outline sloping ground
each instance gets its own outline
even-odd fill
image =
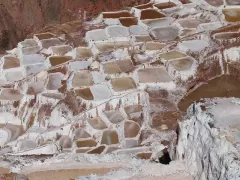
[[[86,18],[82,17],[84,13],[82,10],[86,11],[86,16],[89,20],[94,17],[103,11],[112,10],[118,10],[124,8],[130,7],[138,4],[147,2],[147,0],[124,0],[120,1],[116,0],[99,0],[95,1],[91,0],[26,0],[22,1],[14,0],[0,0],[0,54],[4,50],[13,48],[17,43],[25,38],[29,33],[35,32],[44,27],[50,24],[58,24],[65,23],[71,21],[78,20],[82,20]]]
[[[85,22],[77,21],[54,26],[49,26],[37,33],[18,43],[17,47],[7,53],[1,58],[0,71],[0,133],[1,161],[11,167],[11,171],[33,178],[47,178],[51,175],[53,179],[60,174],[65,178],[83,176],[94,173],[104,173],[100,176],[89,175],[93,178],[113,179],[118,173],[125,172],[125,179],[149,177],[169,179],[180,177],[192,179],[186,171],[185,166],[189,161],[179,160],[176,150],[179,137],[179,125],[187,108],[191,103],[204,97],[215,97],[214,92],[219,89],[219,96],[224,96],[225,91],[229,96],[237,96],[239,73],[239,32],[238,16],[234,14],[226,14],[225,10],[231,11],[231,7],[215,7],[203,2],[180,1],[166,2],[156,0],[140,6],[135,6],[127,10],[119,11],[103,12],[97,20]],[[209,82],[209,91],[203,84]],[[182,101],[185,108],[179,108]],[[193,171],[193,177],[199,176]],[[226,87],[219,79],[225,81]],[[236,6],[233,11],[239,11]],[[221,77],[214,81],[217,76]]]

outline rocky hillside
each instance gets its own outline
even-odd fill
[[[19,41],[24,39],[26,35],[38,30],[50,24],[59,24],[75,20],[81,19],[83,13],[82,9],[84,9],[87,19],[94,17],[103,11],[123,9],[141,3],[147,2],[148,0],[87,0],[0,0],[0,52],[6,49],[13,48]]]
[[[18,42],[16,47],[2,55],[0,66],[0,175],[0,180],[11,180],[41,180],[84,180],[184,180],[200,179],[205,180],[239,180],[240,155],[239,122],[240,108],[240,23],[240,6],[233,6],[228,0],[226,7],[222,2],[211,4],[203,0],[153,0],[148,3],[127,8],[123,5],[122,11],[101,12],[97,19],[87,20],[91,15],[80,13],[79,19],[56,25],[51,21],[46,27],[40,28],[23,40]],[[15,38],[4,30],[2,35],[3,43]],[[17,23],[12,23],[10,15],[5,22],[15,27]],[[81,9],[86,9],[88,3],[85,1]],[[20,32],[12,27],[16,35]]]

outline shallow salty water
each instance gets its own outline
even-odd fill
[[[222,75],[222,76],[214,78],[214,79],[208,81],[207,84],[203,84],[196,88],[196,89],[189,93],[179,102],[178,107],[181,111],[186,111],[189,106],[196,101],[198,101],[203,98],[225,97],[240,97],[240,81],[233,76],[231,75]]]

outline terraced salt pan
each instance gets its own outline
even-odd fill
[[[41,49],[41,48],[38,44],[34,39],[26,39],[23,41],[18,43],[18,47],[21,53],[25,55],[35,54],[36,53],[40,51]]]
[[[179,20],[178,22],[182,28],[192,29],[196,29],[201,23],[204,23],[199,20],[195,19],[181,19],[183,20]]]
[[[116,124],[117,124],[124,120],[124,118],[121,113],[120,111],[116,110],[117,111],[113,110],[111,111],[105,111],[104,114],[108,119],[111,123]]]
[[[141,36],[137,35],[135,36],[133,37],[135,38],[133,38],[135,42],[147,42],[152,41],[152,38],[148,35],[139,35]]]
[[[85,70],[88,69],[89,65],[90,67],[90,62],[88,61],[73,61],[75,62],[70,62],[68,66],[68,68],[72,71],[76,72],[81,70]]]
[[[197,33],[197,30],[195,29],[183,29],[180,34],[179,37],[181,38],[189,36]]]
[[[228,40],[238,38],[240,35],[240,33],[238,32],[220,32],[222,33],[217,33],[213,35],[213,38],[217,40]]]
[[[218,22],[214,22],[199,24],[200,25],[196,28],[200,31],[205,31],[206,32],[214,30],[220,28],[222,26],[223,22],[216,21]]]
[[[17,68],[9,69],[3,71],[3,75],[5,78],[7,82],[13,82],[21,80],[25,77],[25,72],[23,68],[21,67]]]
[[[23,55],[21,59],[21,64],[25,66],[28,65],[43,63],[44,63],[44,62],[46,58],[43,56],[39,54],[33,54],[29,55]]]
[[[87,42],[94,41],[100,41],[107,40],[108,38],[107,33],[106,35],[105,29],[95,29],[97,30],[92,30],[87,32],[86,34],[86,38],[85,36]]]
[[[127,91],[125,90],[135,89],[137,87],[136,84],[132,78],[128,77],[124,77],[122,78],[116,78],[111,80],[111,84],[114,91],[116,92]]]
[[[73,50],[74,52],[73,58],[75,59],[82,58],[89,58],[93,56],[93,54],[91,50],[92,49],[90,49],[86,47],[78,47]]]
[[[48,77],[47,87],[45,87],[49,90],[55,90],[59,89],[62,85],[61,80],[63,79],[64,75],[61,73],[51,73],[53,74],[49,74]]]
[[[173,3],[174,2],[170,2],[160,3],[154,4],[154,8],[159,10],[168,15],[172,13],[178,12],[178,11],[182,9],[174,3],[177,2],[179,5],[179,3],[180,2],[176,1]]]
[[[137,90],[133,91],[133,90],[126,93],[121,93],[118,98],[114,97],[112,97],[109,99],[107,99],[107,100],[109,104],[112,108],[113,109],[118,107],[119,103],[119,99],[121,98],[121,102],[122,106],[128,105],[132,105],[140,103],[138,101],[138,96],[142,97],[141,98],[141,103],[143,104],[147,103],[144,101],[146,94],[147,93],[136,91]],[[104,105],[103,101],[94,101],[93,100],[92,105],[93,108],[88,110],[85,115],[81,114],[75,118],[79,118],[94,117],[98,116],[105,111],[105,103]],[[97,115],[96,112],[100,113]],[[102,115],[101,117],[103,118]],[[143,101],[145,102],[142,102]]]
[[[142,69],[138,70],[138,78],[140,83],[155,83],[168,82],[172,81],[172,79],[164,68],[144,68],[146,69]]]
[[[157,11],[158,10],[152,9],[144,9],[143,11],[142,9],[140,16],[140,20],[153,19],[161,18],[166,17],[166,15]]]
[[[183,57],[185,58],[174,59],[176,60],[171,60],[170,59],[169,64],[175,68],[173,69],[176,69],[178,71],[184,71],[188,70],[192,67],[193,63],[194,60],[192,58],[188,57]]]
[[[133,138],[137,136],[140,130],[140,127],[136,122],[132,121],[125,121],[124,124],[124,134],[125,138]]]
[[[84,139],[89,138],[92,136],[82,128],[79,128],[75,130],[74,133],[74,139],[77,139],[75,140],[80,139]]]
[[[150,33],[153,38],[156,39],[160,40],[161,41],[170,41],[176,39],[179,35],[179,29],[175,26],[167,26],[163,27],[156,27],[152,29],[151,29]]]
[[[1,64],[2,66],[3,71],[4,69],[8,69],[20,67],[20,61],[17,57],[13,56],[3,56],[1,59],[2,64]]]
[[[75,89],[74,91],[77,96],[79,96],[85,100],[86,100],[90,101],[91,99],[91,101],[94,100],[93,94],[92,93],[90,89],[91,88],[82,88],[80,89]]]
[[[155,5],[153,6],[161,10],[164,9],[166,9],[176,7],[176,4],[172,2],[165,2],[161,3],[153,4]]]
[[[135,17],[124,17],[126,18],[122,17],[118,19],[120,20],[119,21],[121,24],[122,25],[126,27],[130,27],[131,26],[139,24],[138,23],[138,19]]]
[[[176,78],[180,78],[183,80],[185,80],[192,76],[196,73],[197,67],[197,62],[192,57],[188,56],[184,53],[177,51],[170,51],[166,53],[164,53],[159,55],[160,59],[165,65],[167,68],[167,70],[172,77]]]
[[[72,49],[72,47],[68,45],[62,45],[58,46],[52,46],[49,48],[49,52],[50,51],[52,55],[58,55],[62,56],[71,51]]]
[[[125,17],[131,17],[131,14],[127,11],[116,11],[114,12],[103,12],[102,14],[104,19],[108,19],[107,18],[111,19]]]
[[[117,74],[123,72],[129,72],[134,67],[131,60],[129,59],[125,59],[127,60],[119,60],[106,63],[103,64],[103,69],[106,74]]]
[[[95,101],[98,101],[110,98],[112,95],[112,94],[109,88],[107,87],[109,86],[98,84],[100,85],[95,85],[90,87],[90,89],[93,95]]]
[[[90,149],[92,149],[88,147],[95,147],[97,144],[98,143],[94,140],[90,138],[86,139],[87,138],[83,139],[80,139],[76,141],[76,145],[78,148],[87,147]]]
[[[234,6],[236,7],[231,7],[227,8],[229,7],[223,9],[222,11],[225,16],[225,20],[229,22],[236,22],[240,21],[240,10],[239,6]]]
[[[29,75],[34,74],[34,75],[38,73],[47,69],[47,66],[46,65],[42,63],[40,63],[36,64],[26,65],[24,68],[26,72],[26,75]]]
[[[94,43],[95,47],[95,51],[93,48],[93,52],[97,54],[100,53],[101,53],[115,49],[120,48],[130,47],[131,45],[129,40],[125,40],[121,41],[112,41],[98,42]]]
[[[57,38],[53,38],[49,39],[43,39],[39,41],[39,45],[44,49],[46,50],[50,47],[52,46],[63,45],[64,43],[64,42]]]
[[[97,130],[102,130],[107,128],[107,126],[103,120],[99,117],[94,117],[96,118],[91,118],[86,121],[93,127],[91,128],[93,128]]]
[[[138,25],[133,25],[129,27],[129,31],[131,35],[149,35],[148,31],[143,28],[142,26]]]
[[[172,59],[183,58],[188,56],[184,53],[182,53],[178,51],[172,51],[164,53],[163,53],[159,55],[160,58],[167,61]]]
[[[115,25],[116,26],[112,26],[106,27],[106,32],[109,38],[118,38],[125,37],[129,37],[130,35],[128,28],[127,28],[123,26],[119,26]]]
[[[27,94],[35,95],[40,93],[44,91],[45,87],[45,82],[43,81],[36,81],[38,82],[33,82],[28,84],[27,87],[28,85],[26,93]]]
[[[76,72],[74,73],[71,83],[72,87],[77,87],[88,86],[92,86],[94,83],[92,75],[89,71],[85,70],[81,70],[83,71]]]
[[[124,111],[127,116],[127,118],[135,122],[141,126],[143,122],[142,114],[143,112],[143,106],[139,104],[133,104],[135,105],[131,105],[125,106],[123,107]]]
[[[49,32],[45,32],[47,33],[43,33],[35,34],[33,35],[33,39],[35,39],[37,41],[41,41],[41,40],[54,38],[57,37],[53,34]]]
[[[105,131],[104,131],[102,135],[101,144],[110,145],[114,144],[118,144],[119,142],[119,140],[117,132],[114,130],[107,130]]]
[[[66,158],[69,154],[74,153],[74,158],[82,162],[87,162],[78,157],[76,153],[86,153],[83,155],[93,163],[100,162],[118,161],[126,158],[127,154],[132,153],[135,155],[146,154],[147,158],[156,159],[162,155],[162,152],[151,152],[156,150],[163,137],[169,140],[169,133],[162,132],[169,128],[175,130],[176,121],[171,121],[171,125],[167,124],[160,118],[152,120],[148,112],[155,113],[155,109],[150,109],[150,103],[152,107],[153,101],[149,102],[148,94],[144,91],[146,87],[159,90],[159,96],[165,95],[170,97],[168,90],[175,93],[176,85],[171,79],[169,82],[150,82],[153,80],[162,81],[163,76],[158,76],[159,74],[149,69],[154,68],[159,69],[160,64],[164,63],[167,71],[165,75],[173,79],[184,73],[189,77],[195,66],[195,62],[192,58],[181,52],[172,52],[171,48],[161,49],[166,45],[158,42],[147,42],[143,47],[134,40],[142,42],[151,41],[151,37],[144,35],[144,31],[140,30],[139,26],[129,33],[134,36],[131,40],[130,46],[134,45],[134,49],[131,47],[123,45],[124,41],[116,38],[109,42],[109,36],[107,40],[90,43],[88,50],[93,49],[92,54],[88,51],[80,52],[79,58],[80,62],[67,60],[63,68],[55,67],[37,76],[37,79],[45,79],[53,73],[60,73],[64,74],[63,84],[68,77],[68,73],[74,69],[73,78],[76,73],[89,70],[90,73],[76,80],[80,85],[75,88],[70,90],[71,76],[68,80],[66,89],[68,93],[58,93],[49,91],[36,95],[38,105],[50,104],[50,108],[55,107],[50,117],[47,116],[43,118],[43,122],[39,123],[41,127],[45,127],[50,132],[42,133],[42,141],[38,137],[39,145],[50,143],[56,146],[56,152],[50,145],[44,153],[57,154],[61,153],[59,145],[63,146],[62,157]],[[156,165],[143,167],[149,169],[141,169],[139,165],[147,162],[145,161],[138,162],[131,155],[124,164],[134,163],[134,176],[129,178],[140,178],[139,175],[143,175],[141,178],[149,179],[149,174],[160,175],[164,171],[171,172],[169,166],[159,167],[159,169],[154,169]],[[186,15],[192,18],[195,17],[207,18],[211,21],[214,16],[208,12],[203,11],[189,7],[189,10],[184,9]],[[115,64],[113,73],[117,72],[120,76],[107,76],[103,75],[103,70],[101,66],[106,63],[113,62],[114,59]],[[138,139],[140,135],[140,130],[149,130],[160,131],[160,133],[154,134],[151,138],[143,140]],[[107,127],[100,130],[95,128],[88,123],[84,124],[89,119],[94,120],[96,124],[101,124],[97,119],[101,119]],[[139,77],[137,76],[139,71],[143,72],[146,83],[137,84]],[[74,111],[75,107],[71,108],[65,106],[74,106],[78,104],[76,108],[84,112],[75,117],[70,109]],[[78,129],[79,137],[86,135],[85,139],[80,139],[72,141],[75,132],[74,128]],[[32,174],[31,177],[40,178],[42,174],[52,176],[54,171],[47,171],[43,173],[41,171],[37,176]],[[74,51],[70,51],[67,55],[74,59],[78,56]],[[86,82],[90,74],[93,83],[86,83],[88,87],[80,84]],[[114,151],[117,156],[109,155],[107,158],[103,153]],[[29,92],[36,90],[37,81],[33,86],[28,88]],[[132,59],[127,59],[135,49],[139,54],[134,54]],[[159,127],[148,127],[148,122],[156,121],[153,124]],[[184,18],[183,14],[177,12],[173,15],[179,19],[178,15]],[[136,111],[129,110],[141,106],[144,108]],[[83,128],[87,126],[85,130],[86,134],[80,132],[79,128]],[[57,66],[63,64],[57,60],[53,66]],[[161,3],[169,0],[157,0],[156,3]],[[32,151],[22,152],[23,153],[35,154]],[[40,147],[35,153],[39,153],[43,147]],[[144,174],[135,173],[139,171],[144,170]],[[69,178],[76,171],[67,174]],[[122,45],[125,48],[119,49],[115,48]],[[50,53],[44,49],[41,53]],[[89,156],[94,153],[101,156]],[[157,55],[160,51],[160,62]],[[59,173],[57,178],[63,178]],[[130,31],[132,27],[137,27],[132,25],[128,30]],[[141,143],[141,147],[134,147]],[[54,158],[52,158],[47,162],[52,162]],[[98,50],[96,44],[101,46]],[[27,101],[23,100],[21,106]],[[34,111],[39,109],[34,106]],[[56,83],[60,83],[58,77]],[[28,136],[24,136],[28,142]],[[203,38],[200,35],[196,38]],[[136,68],[132,73],[132,68]],[[55,85],[53,89],[58,89]],[[65,167],[67,163],[62,163]],[[171,52],[164,53],[166,50]],[[72,97],[68,98],[69,93]],[[39,117],[35,117],[35,122],[38,118]],[[39,124],[36,121],[34,125]],[[104,156],[106,159],[100,159]],[[82,62],[82,58],[86,60]],[[132,65],[140,65],[135,67]],[[30,113],[25,112],[28,114],[27,119]],[[124,124],[126,128],[124,132]],[[50,63],[48,58],[47,63]],[[23,125],[28,124],[28,121]],[[63,97],[67,94],[66,98]]]
[[[166,46],[166,44],[165,43],[153,42],[146,42],[146,46],[145,44],[146,48],[146,50],[160,50]]]
[[[109,26],[113,25],[117,25],[121,24],[119,20],[120,19],[110,18],[106,18],[108,19],[104,19],[104,23],[108,25]]]
[[[112,61],[114,62],[110,62],[103,64],[103,69],[106,74],[114,74],[121,73],[121,71],[117,64],[115,63],[117,62]]]
[[[197,5],[190,0],[180,0],[181,4],[182,2],[183,7],[194,7]]]
[[[209,43],[203,40],[192,40],[188,41],[183,41],[178,44],[179,50],[183,52],[189,52],[187,51],[195,52],[199,52],[206,48],[207,46],[208,48]]]
[[[163,17],[161,18],[151,19],[143,20],[142,19],[141,24],[144,28],[149,29],[151,29],[157,27],[162,27],[171,25],[172,21],[173,23],[174,18],[168,17]]]
[[[48,62],[50,66],[56,66],[67,62],[73,59],[72,58],[71,56],[51,56],[47,59],[47,63]]]
[[[183,57],[185,58],[173,59],[175,60],[170,60],[166,62],[167,70],[172,77],[176,78],[180,78],[182,80],[186,80],[192,76],[194,76],[196,74],[197,70],[197,64],[198,64],[196,60],[191,57]]]

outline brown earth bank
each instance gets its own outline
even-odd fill
[[[65,23],[71,21],[82,19],[85,10],[85,12],[88,20],[96,16],[100,13],[104,11],[111,11],[123,9],[126,9],[135,5],[145,3],[150,0],[0,0],[0,53],[7,49],[14,48],[18,42],[24,39],[27,35],[40,29],[50,24],[60,24]]]
[[[206,98],[225,97],[235,97],[239,98],[240,97],[240,93],[239,89],[240,87],[240,83],[238,79],[235,76],[231,75],[224,75],[217,77],[208,81],[208,82],[201,85],[197,87],[192,91],[187,94],[180,102],[177,107],[182,111],[186,111],[189,106],[193,103],[200,100],[202,98]]]

